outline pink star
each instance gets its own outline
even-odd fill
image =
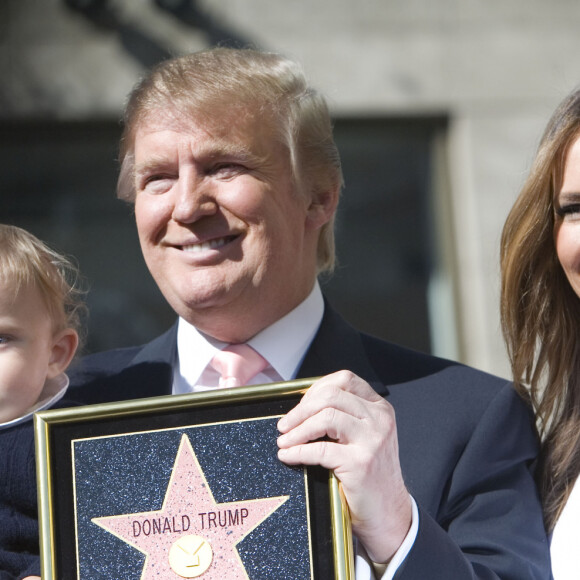
[[[144,553],[146,557],[141,580],[191,578],[203,576],[203,580],[247,580],[248,576],[235,546],[242,539],[281,506],[290,496],[285,496],[225,503],[216,503],[188,438],[183,434],[161,510],[96,518],[92,521],[103,528]]]

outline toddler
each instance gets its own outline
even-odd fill
[[[80,319],[85,307],[78,286],[78,272],[70,262],[23,229],[0,224],[0,523],[0,580],[10,580],[39,574],[38,536],[34,444],[32,418],[33,412],[55,406],[68,405],[62,398],[68,386],[68,378],[65,373],[79,345]]]

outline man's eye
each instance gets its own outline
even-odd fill
[[[158,174],[160,175],[152,175],[147,177],[143,179],[140,185],[139,190],[146,191],[150,193],[161,193],[167,190],[171,187],[172,181],[171,177],[166,175]]]
[[[246,168],[242,165],[234,162],[227,163],[221,163],[216,165],[212,167],[211,172],[214,175],[220,178],[227,179],[232,178],[245,172],[246,172]]]

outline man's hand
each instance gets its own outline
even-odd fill
[[[319,379],[313,384],[297,406],[278,422],[278,428],[282,435],[278,438],[279,459],[288,464],[320,465],[333,471],[341,483],[351,514],[354,533],[364,546],[372,560],[379,563],[388,562],[400,546],[410,528],[412,517],[411,499],[403,481],[400,467],[395,416],[393,408],[364,381],[349,371],[340,371]],[[325,436],[329,441],[318,441]]]

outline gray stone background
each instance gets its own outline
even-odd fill
[[[67,6],[65,0],[0,0],[0,121],[34,119],[118,119],[126,95],[144,69],[163,54],[176,54],[204,48],[225,36],[287,54],[302,62],[311,81],[328,96],[334,113],[351,115],[447,115],[449,122],[439,161],[445,189],[442,234],[447,240],[443,283],[455,288],[453,310],[457,347],[449,353],[479,368],[508,376],[509,372],[499,328],[498,305],[498,246],[502,223],[524,179],[542,131],[555,105],[580,82],[580,3],[576,0],[202,0],[190,3],[189,23],[159,7],[185,4],[179,0],[100,0],[71,0],[72,4],[89,8],[106,4],[108,16],[88,16]]]

